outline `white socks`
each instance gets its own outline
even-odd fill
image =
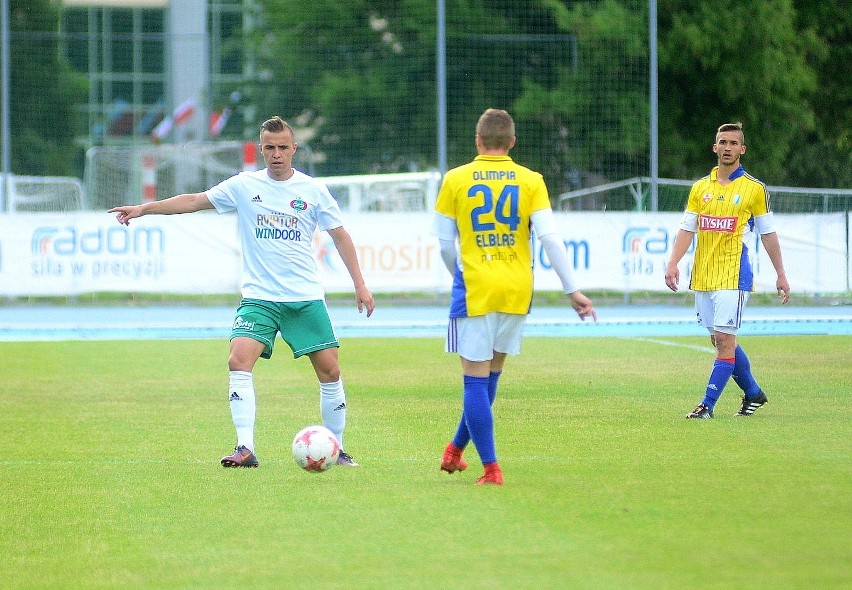
[[[237,435],[237,445],[246,447],[254,452],[254,429],[256,413],[256,401],[253,383],[253,376],[251,372],[237,371],[229,371],[229,401],[233,421]]]
[[[237,446],[244,446],[254,452],[254,430],[256,414],[256,400],[252,373],[243,371],[229,371],[229,402],[233,421],[237,436]],[[343,449],[343,435],[346,419],[346,400],[342,380],[331,383],[320,383],[320,409],[324,426],[331,430]]]
[[[336,382],[328,383],[320,383],[320,407],[323,425],[333,433],[339,442],[341,449],[343,448],[343,434],[346,418],[346,402],[342,379],[338,379]]]

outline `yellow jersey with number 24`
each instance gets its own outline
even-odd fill
[[[533,290],[533,256],[530,215],[537,211],[550,208],[549,196],[541,174],[515,163],[510,156],[479,155],[470,163],[450,170],[445,174],[435,205],[435,212],[455,220],[459,234],[460,268],[456,268],[451,295],[450,318],[479,316],[494,312],[517,314],[529,314]]]

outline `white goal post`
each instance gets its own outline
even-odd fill
[[[26,212],[51,212],[80,211],[86,209],[86,197],[83,185],[77,178],[69,177],[48,177],[7,174],[2,180],[2,186],[4,199],[0,201],[0,213],[5,212],[13,213]]]

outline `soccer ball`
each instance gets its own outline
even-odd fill
[[[320,425],[313,425],[305,428],[298,432],[293,440],[292,447],[294,460],[301,467],[307,471],[316,472],[326,471],[336,464],[340,450],[340,446],[334,434],[328,429]]]

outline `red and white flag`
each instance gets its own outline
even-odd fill
[[[174,124],[172,117],[166,117],[151,131],[151,137],[154,142],[158,143],[164,139],[169,134],[173,128]]]
[[[158,143],[171,133],[174,128],[187,122],[195,114],[196,102],[194,99],[188,99],[176,108],[170,117],[166,117],[151,131],[151,137],[154,142]]]
[[[194,99],[188,99],[176,108],[172,116],[175,125],[180,125],[186,122],[193,116],[196,107],[196,103]]]
[[[210,115],[209,131],[210,137],[217,137],[221,133],[227,122],[231,113],[231,108],[224,108],[221,113],[215,112]]]

